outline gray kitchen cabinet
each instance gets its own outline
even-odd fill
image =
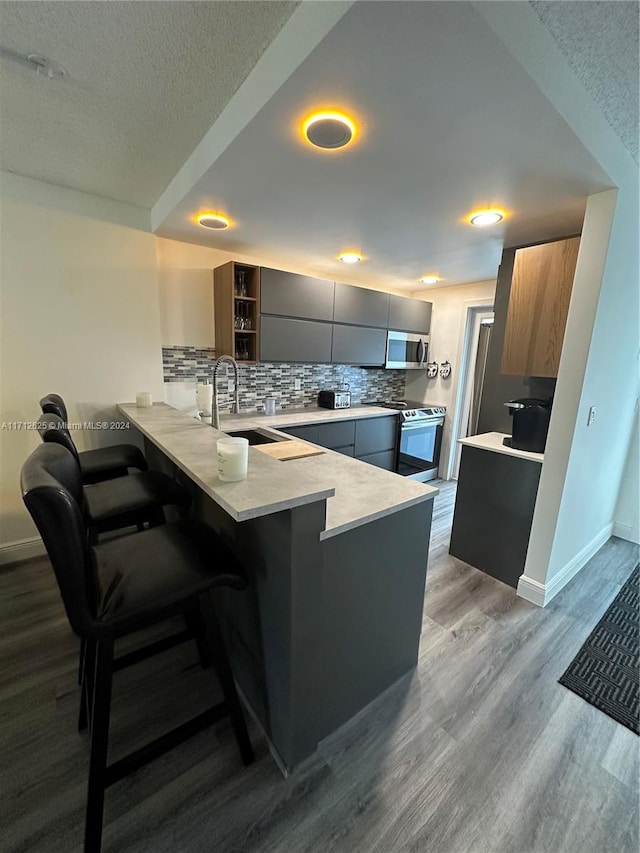
[[[390,294],[389,301],[389,315],[388,328],[392,330],[419,333],[428,333],[430,329],[432,304],[424,301]]]
[[[395,450],[389,450],[387,451],[380,452],[357,457],[359,460],[390,471],[395,471]]]
[[[261,317],[260,358],[261,362],[298,362],[331,363],[332,335],[332,324],[264,315]]]
[[[395,451],[397,436],[397,415],[392,416],[361,419],[356,421],[355,440],[355,454],[358,458],[386,451]]]
[[[385,363],[386,343],[386,331],[382,329],[368,328],[357,326],[334,324],[331,362],[338,364],[353,364],[360,365],[381,366]]]
[[[309,425],[293,426],[280,429],[280,431],[299,439],[313,443],[318,444],[318,425],[311,424]]]
[[[261,289],[260,294],[261,313],[305,319],[333,321],[334,299],[334,282],[263,267],[260,270]]]
[[[336,282],[333,322],[360,326],[387,329],[389,310],[389,294],[369,289]]]
[[[336,452],[346,456],[354,457],[355,454],[354,445],[347,445],[349,446],[332,448]]]
[[[318,425],[318,443],[322,446],[331,449],[336,449],[355,445],[355,420],[346,420],[332,423],[324,423]]]

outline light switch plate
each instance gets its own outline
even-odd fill
[[[588,426],[592,425],[595,420],[596,414],[596,408],[595,406],[591,406],[589,410],[587,425]]]
[[[228,379],[227,384],[227,389],[229,393],[233,392],[234,390],[234,380],[232,379]]]
[[[296,391],[300,391],[301,389],[301,380],[299,379],[294,379],[294,390]]]

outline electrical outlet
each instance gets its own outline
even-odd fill
[[[301,380],[299,379],[294,379],[294,390],[296,391],[300,391],[301,389]]]
[[[230,378],[228,378],[227,383],[227,389],[228,393],[232,393],[234,390],[234,380]]]
[[[593,424],[595,420],[596,416],[596,408],[595,406],[591,406],[589,410],[588,418],[587,422],[587,426],[589,426]]]

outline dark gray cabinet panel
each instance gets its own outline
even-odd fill
[[[261,319],[260,340],[260,360],[264,362],[304,362],[331,363],[332,324],[262,315]]]
[[[332,423],[318,424],[318,443],[322,446],[331,449],[336,449],[355,444],[355,420],[348,420]]]
[[[482,571],[515,588],[524,570],[541,469],[541,463],[464,445],[462,451],[449,553]]]
[[[392,330],[420,333],[428,333],[430,328],[432,304],[424,301],[394,295],[390,295],[388,328]]]
[[[369,418],[356,421],[355,444],[355,456],[360,457],[385,451],[394,451],[396,446],[397,426],[397,415]]]
[[[335,324],[333,328],[332,362],[338,364],[377,365],[383,365],[385,361],[386,345],[386,330]]]
[[[280,431],[297,438],[317,444],[319,443],[318,438],[318,425],[304,425],[302,426],[282,428]]]
[[[290,317],[331,321],[333,317],[334,299],[334,282],[262,267],[260,271],[260,291],[261,313]]]
[[[347,456],[353,457],[355,454],[353,445],[348,445],[350,446],[331,448],[336,452],[340,453]]]
[[[391,450],[381,452],[362,456],[357,456],[359,460],[390,471],[395,471],[395,451]]]
[[[387,329],[389,309],[389,294],[341,283],[336,283],[335,288],[334,322]]]

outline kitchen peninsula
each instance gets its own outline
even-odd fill
[[[192,491],[194,512],[222,534],[246,568],[251,584],[246,594],[226,593],[219,603],[237,681],[248,704],[262,726],[283,769],[290,770],[315,751],[319,743],[417,664],[433,500],[438,490],[327,449],[314,456],[282,462],[250,446],[248,478],[240,482],[224,483],[217,478],[216,441],[223,433],[162,403],[147,409],[121,403],[120,412],[143,434],[149,466],[172,474]],[[291,437],[271,427],[299,425],[302,416],[284,413],[270,419],[256,415],[223,419],[223,429],[260,429],[266,440],[287,441]],[[389,418],[389,409],[366,407],[348,412],[348,418]],[[320,420],[340,420],[340,412],[316,412]]]

